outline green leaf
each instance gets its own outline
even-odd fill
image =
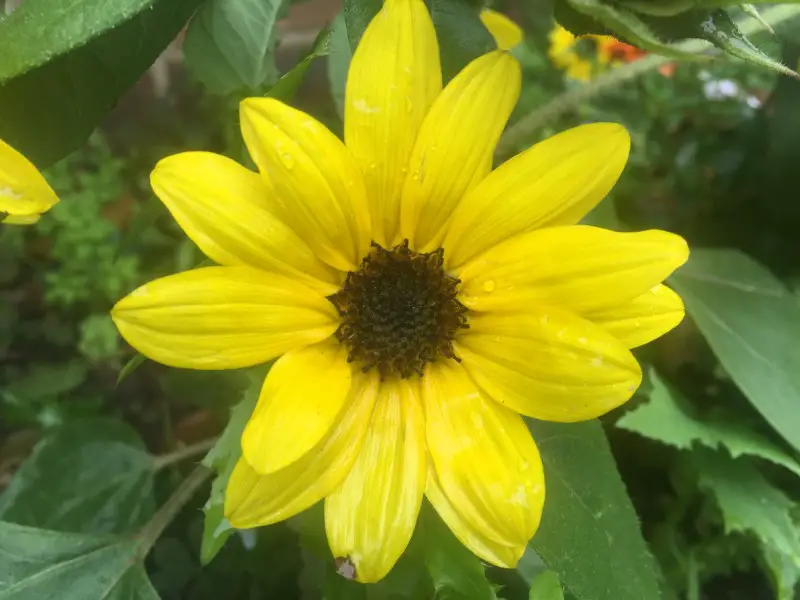
[[[137,369],[146,361],[146,357],[138,353],[137,353],[123,366],[118,375],[116,382],[117,386],[126,378]]]
[[[141,561],[143,549],[138,538],[121,538],[63,533],[0,522],[0,600],[21,600],[57,598],[61,600],[158,600],[158,596],[148,579]]]
[[[426,503],[421,514],[424,531],[424,559],[427,570],[432,579],[436,598],[440,600],[497,600],[493,586],[486,576],[484,568],[479,559],[458,541],[434,511]]]
[[[726,532],[750,533],[758,539],[765,554],[765,558],[773,573],[779,592],[791,589],[800,577],[800,540],[797,529],[791,517],[794,502],[772,484],[748,461],[741,459],[733,459],[722,453],[705,450],[697,450],[691,454],[691,460],[698,473],[699,485],[714,494],[722,514]],[[782,596],[791,598],[791,594]]]
[[[340,117],[344,119],[344,106],[347,75],[352,57],[352,52],[347,35],[348,31],[342,12],[336,16],[331,25],[330,50],[327,62],[327,73],[333,99]]]
[[[87,366],[83,361],[73,360],[68,362],[56,363],[34,363],[26,374],[11,381],[0,393],[4,397],[9,401],[27,403],[55,398],[73,390],[82,384],[87,375]]]
[[[331,32],[330,28],[326,27],[320,31],[315,40],[310,51],[289,71],[282,76],[269,91],[268,96],[288,103],[294,96],[297,90],[303,81],[308,70],[312,62],[317,58],[328,56],[330,53],[330,44]]]
[[[483,24],[479,17],[479,8],[471,5],[464,0],[429,0],[430,13],[435,27],[439,45],[443,79],[446,82],[454,76],[470,61],[496,48],[494,39]]]
[[[343,7],[343,14],[346,25],[346,30],[351,49],[354,52],[365,30],[370,22],[379,11],[383,4],[382,0],[344,0]]]
[[[558,575],[553,571],[545,571],[536,577],[530,587],[529,600],[564,600],[564,596]]]
[[[226,94],[237,91],[255,93],[274,83],[278,76],[274,55],[276,42],[275,25],[285,4],[285,0],[208,0],[191,20],[184,45],[184,51],[187,64],[193,74],[213,93]]]
[[[800,80],[800,76],[793,70],[765,54],[751,42],[740,30],[725,10],[716,10],[701,25],[702,37],[732,55],[752,63]]]
[[[670,282],[683,299],[690,315],[709,343],[722,365],[752,404],[778,432],[796,449],[800,449],[800,379],[800,354],[796,351],[800,336],[800,306],[794,296],[766,269],[749,257],[735,250],[693,250],[689,262],[670,278]]]
[[[652,389],[647,402],[630,411],[617,421],[616,426],[673,446],[680,449],[689,450],[697,443],[712,449],[726,448],[734,458],[744,455],[755,456],[785,467],[800,476],[800,463],[793,457],[768,439],[750,428],[734,422],[702,420],[694,415],[686,399],[666,385],[654,370],[650,370],[650,378]]]
[[[660,598],[655,565],[641,534],[637,517],[619,475],[601,425],[598,421],[564,424],[529,420],[528,425],[539,448],[544,465],[547,498],[541,524],[530,545],[558,575],[566,590],[580,600],[655,600]]]
[[[202,0],[80,0],[76,3],[57,0],[27,0],[0,25],[0,137],[22,152],[42,169],[74,149],[84,141],[125,91],[134,84],[175,37]]]
[[[20,524],[64,531],[87,533],[127,533],[141,526],[154,512],[153,484],[154,462],[135,432],[120,420],[97,420],[66,424],[42,440],[15,474],[10,484],[0,497],[0,519]]]
[[[233,469],[241,454],[241,437],[248,420],[254,409],[264,380],[264,369],[254,369],[248,373],[250,380],[250,385],[244,393],[241,401],[233,408],[228,424],[217,442],[203,459],[202,464],[217,471],[217,475],[212,484],[210,496],[204,507],[204,527],[201,545],[201,564],[208,564],[218,553],[235,530],[224,516],[224,492]]]

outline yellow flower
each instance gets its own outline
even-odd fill
[[[561,26],[556,24],[549,34],[548,57],[554,65],[564,71],[570,79],[585,82],[608,67],[620,63],[614,51],[622,48],[629,49],[626,54],[639,49],[617,41],[612,36],[590,35],[576,36]],[[577,45],[580,39],[590,40],[593,44],[594,54],[590,56],[582,56],[578,51]]]
[[[520,27],[513,21],[503,14],[489,9],[483,9],[480,14],[480,18],[484,25],[494,38],[499,49],[504,50],[510,50],[522,42],[523,38],[523,33]]]
[[[661,282],[688,257],[684,240],[666,232],[619,233],[575,224],[611,190],[627,161],[630,137],[620,125],[602,123],[581,126],[543,141],[492,171],[493,150],[520,93],[520,67],[506,51],[494,51],[476,59],[442,89],[438,47],[432,23],[423,0],[388,0],[367,29],[353,57],[347,81],[344,144],[314,118],[273,99],[252,97],[241,104],[241,131],[259,174],[215,154],[189,151],[160,161],[151,177],[155,191],[190,238],[218,265],[169,276],[142,286],[117,304],[112,315],[124,339],[145,355],[170,366],[199,369],[236,369],[276,359],[242,438],[242,455],[228,483],[224,512],[234,527],[249,528],[282,521],[324,499],[327,537],[341,572],[368,583],[380,579],[390,570],[410,540],[424,495],[460,540],[487,563],[514,567],[538,526],[545,495],[542,463],[522,416],[566,422],[595,418],[627,401],[641,382],[641,369],[629,350],[662,335],[682,320],[682,301]]]
[[[5,142],[0,139],[0,222],[8,224],[31,224],[37,222],[40,216],[58,202],[57,196],[36,167],[21,154]]]

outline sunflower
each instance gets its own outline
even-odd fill
[[[538,526],[545,496],[542,462],[522,416],[565,422],[595,418],[628,400],[641,382],[641,370],[630,350],[674,328],[684,315],[681,300],[661,282],[688,257],[685,241],[667,232],[620,233],[576,224],[613,187],[627,160],[630,136],[618,124],[583,125],[541,142],[492,171],[493,150],[520,93],[520,66],[506,51],[496,50],[476,59],[443,88],[435,32],[423,0],[388,0],[366,30],[351,63],[346,90],[344,143],[309,115],[269,98],[244,99],[240,112],[243,137],[259,172],[255,173],[222,156],[195,151],[168,157],[157,165],[151,179],[154,190],[189,237],[218,265],[164,277],[142,286],[115,305],[112,315],[123,337],[144,355],[169,366],[199,369],[233,369],[275,360],[242,437],[242,454],[227,484],[224,513],[235,528],[250,528],[282,521],[323,500],[327,538],[341,573],[364,582],[378,581],[390,570],[410,541],[424,495],[457,537],[483,560],[504,567],[514,567]]]
[[[40,216],[58,202],[57,196],[45,179],[32,163],[16,150],[0,139],[0,222],[11,224],[31,224],[37,222]]]

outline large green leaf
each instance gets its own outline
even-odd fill
[[[64,531],[88,533],[126,533],[141,526],[154,512],[153,484],[154,462],[135,432],[122,422],[108,419],[74,423],[63,426],[42,440],[16,473],[10,484],[0,497],[0,519],[20,524]]]
[[[728,421],[703,420],[694,415],[686,399],[664,384],[655,371],[650,370],[650,379],[652,386],[648,401],[629,412],[616,422],[616,426],[685,450],[691,449],[695,443],[714,449],[725,447],[734,458],[743,455],[755,456],[785,467],[800,476],[800,463],[788,453],[767,438],[750,428],[741,424]]]
[[[655,565],[641,534],[637,517],[618,472],[600,423],[596,421],[566,424],[531,421],[527,422],[543,458],[547,494],[541,526],[530,544],[550,568],[557,573],[565,589],[579,600],[655,600],[660,598]]]
[[[344,0],[343,7],[343,15],[346,25],[347,36],[350,43],[351,51],[355,50],[366,28],[372,19],[378,12],[382,5],[382,0]]]
[[[530,587],[529,600],[564,600],[564,594],[557,574],[553,571],[548,570],[537,576],[533,581]]]
[[[439,44],[443,78],[446,82],[458,73],[467,63],[481,55],[496,48],[496,43],[479,18],[479,8],[464,0],[429,0],[429,6]]]
[[[64,156],[83,142],[124,92],[134,84],[177,34],[203,0],[80,0],[69,2],[58,0],[27,0],[0,24],[0,137],[23,152],[41,168]]]
[[[199,10],[190,23],[184,46],[187,64],[196,77],[213,93],[224,94],[239,91],[253,93],[263,89],[275,82],[278,74],[273,53],[276,45],[275,26],[286,0],[207,0],[206,4]]]
[[[137,538],[121,538],[63,533],[0,522],[0,600],[60,599],[58,600],[158,600],[158,596],[147,578],[141,560],[146,549]]]
[[[691,461],[697,471],[700,486],[714,494],[722,514],[726,532],[750,533],[759,540],[767,563],[773,574],[774,583],[781,600],[793,598],[793,588],[800,577],[800,537],[791,516],[794,502],[772,484],[749,462],[743,459],[733,459],[722,453],[705,450],[698,450],[692,453]]]
[[[331,50],[331,29],[327,27],[319,32],[309,52],[290,70],[281,76],[279,80],[272,87],[267,95],[285,102],[291,101],[303,81],[308,70],[315,59],[328,56]]]
[[[347,75],[352,57],[352,51],[347,37],[348,31],[343,14],[339,13],[331,23],[330,52],[327,62],[327,71],[332,97],[340,117],[344,119],[344,106]]]
[[[244,393],[242,400],[233,408],[228,424],[219,439],[203,460],[202,464],[215,470],[217,475],[212,484],[210,496],[204,507],[204,528],[201,546],[201,563],[206,564],[212,560],[235,530],[224,516],[224,492],[233,469],[241,454],[241,437],[247,422],[255,407],[264,379],[264,369],[255,369],[248,373],[250,377],[250,384]]]
[[[493,586],[486,576],[484,568],[479,559],[457,540],[431,507],[426,504],[423,508],[420,521],[424,538],[423,549],[425,565],[433,583],[436,598],[442,600],[497,600]]]
[[[670,282],[682,297],[690,314],[724,367],[753,405],[778,432],[796,448],[800,449],[800,386],[800,354],[797,350],[800,337],[800,303],[769,271],[747,256],[735,250],[694,250],[688,263],[671,278]]]

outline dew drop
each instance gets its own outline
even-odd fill
[[[496,287],[496,285],[494,281],[493,280],[489,280],[484,283],[482,287],[485,292],[490,293],[494,291]]]

